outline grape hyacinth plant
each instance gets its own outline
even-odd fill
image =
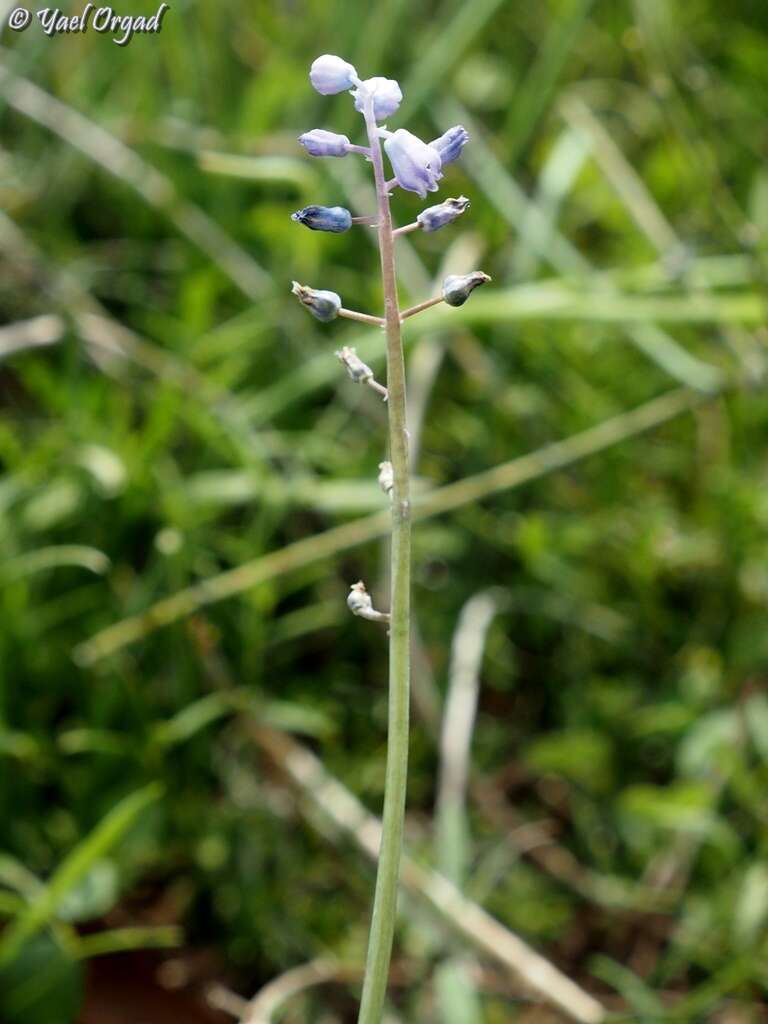
[[[383,1014],[394,929],[405,804],[408,749],[410,667],[410,527],[409,466],[404,359],[400,327],[405,320],[438,303],[461,306],[475,288],[491,279],[481,271],[446,278],[441,294],[403,311],[399,310],[394,244],[397,237],[416,230],[434,232],[453,222],[469,208],[469,200],[460,195],[424,209],[413,223],[394,229],[390,209],[390,196],[395,187],[417,193],[422,199],[438,189],[445,167],[458,158],[469,137],[464,128],[456,125],[428,144],[403,128],[391,132],[382,122],[397,112],[403,97],[398,82],[378,76],[361,81],[354,66],[337,56],[325,54],[313,62],[309,75],[312,86],[324,96],[349,91],[364,120],[368,145],[354,145],[347,136],[320,129],[307,132],[298,139],[310,156],[339,158],[358,153],[372,164],[377,200],[376,215],[355,217],[345,207],[308,206],[292,215],[293,220],[314,231],[343,232],[358,224],[377,229],[384,299],[383,318],[345,308],[338,293],[293,282],[293,292],[314,317],[326,323],[340,316],[383,328],[386,344],[387,386],[375,380],[373,371],[347,346],[336,353],[353,381],[369,385],[388,405],[389,459],[380,464],[379,484],[390,499],[392,516],[390,612],[377,611],[363,581],[352,584],[347,602],[353,615],[389,625],[389,700],[388,745],[382,833],[368,951],[358,1024],[379,1024]],[[394,174],[386,178],[381,144]]]

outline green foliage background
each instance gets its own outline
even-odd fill
[[[486,269],[495,280],[458,312],[426,314],[407,331],[413,388],[426,402],[417,474],[423,492],[539,449],[679,388],[687,411],[582,461],[420,522],[415,535],[415,602],[419,644],[409,809],[410,846],[425,864],[441,859],[433,818],[440,714],[457,616],[467,599],[491,586],[503,593],[485,648],[469,807],[465,890],[629,1020],[764,1021],[768,906],[768,629],[768,492],[765,307],[767,10],[748,0],[507,2],[173,2],[161,33],[120,48],[96,33],[45,38],[38,25],[0,39],[0,318],[9,325],[51,313],[61,318],[57,342],[5,355],[0,372],[0,912],[16,925],[37,901],[39,921],[6,966],[6,993],[28,974],[43,980],[4,1007],[5,1020],[49,1024],[74,1019],[78,997],[76,920],[143,921],[143,904],[164,899],[192,945],[213,946],[243,992],[323,952],[361,961],[374,871],[347,838],[324,835],[250,731],[253,721],[292,733],[376,814],[384,780],[386,703],[383,635],[346,613],[347,585],[361,577],[383,594],[384,543],[377,539],[317,558],[310,544],[298,564],[158,629],[146,618],[138,641],[87,661],[85,643],[101,630],[193,584],[384,507],[376,482],[385,411],[341,374],[333,350],[350,343],[383,371],[376,331],[313,322],[290,296],[290,279],[339,291],[348,306],[374,312],[380,305],[376,252],[364,227],[338,237],[309,233],[288,215],[309,201],[370,209],[363,162],[309,160],[294,139],[312,126],[357,133],[349,99],[317,97],[305,77],[312,58],[327,51],[401,82],[406,99],[391,123],[429,139],[460,122],[473,134],[462,161],[448,168],[440,195],[469,195],[472,210],[449,229],[400,241],[403,302],[425,299],[444,270]],[[404,1020],[520,1021],[529,1009],[510,979],[477,982],[479,1004],[452,1002],[436,979],[452,940],[408,899],[395,957],[409,969],[392,1002]],[[64,903],[39,890],[124,797],[156,781],[162,784],[65,877]],[[293,1020],[352,1020],[354,985],[296,1002]],[[397,194],[394,215],[404,224],[422,207],[416,196]],[[133,937],[135,944],[175,942],[167,933]],[[56,1011],[33,1005],[48,992]]]

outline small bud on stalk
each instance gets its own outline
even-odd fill
[[[323,95],[333,95],[351,89],[358,82],[357,72],[353,65],[334,55],[325,54],[317,58],[310,67],[309,77],[312,85],[316,91]]]
[[[362,113],[364,109],[363,105],[366,94],[373,94],[373,110],[375,119],[380,122],[397,111],[402,100],[402,92],[397,82],[383,77],[376,77],[363,81],[360,87],[351,93],[355,98],[355,109]]]
[[[389,461],[384,461],[379,464],[379,469],[378,482],[384,493],[390,496],[394,486],[394,475],[392,463]]]
[[[476,271],[469,274],[461,276],[452,275],[446,278],[443,285],[443,299],[449,305],[458,307],[464,304],[473,290],[477,287],[491,281],[490,276],[480,271]]]
[[[426,232],[433,232],[454,221],[470,207],[470,201],[465,197],[461,196],[457,198],[449,198],[440,204],[426,208],[418,214],[417,221],[422,230]]]
[[[379,612],[373,608],[372,599],[370,595],[367,591],[365,585],[361,580],[351,586],[347,601],[348,609],[355,615],[373,621],[387,623],[391,620],[388,613]]]
[[[311,230],[339,233],[347,231],[352,226],[352,215],[348,209],[341,207],[328,207],[312,205],[297,211],[291,215],[291,219],[306,226]]]
[[[294,281],[292,285],[292,293],[298,297],[300,302],[319,320],[323,322],[329,322],[337,317],[342,304],[340,296],[335,292],[324,290],[317,290]]]
[[[346,346],[335,353],[337,357],[345,366],[351,379],[357,383],[366,383],[383,396],[383,400],[387,401],[388,393],[387,388],[375,381],[373,370],[357,356],[355,348]]]
[[[309,155],[317,157],[345,157],[351,150],[351,143],[347,136],[320,129],[314,129],[301,135],[298,140],[306,149]]]

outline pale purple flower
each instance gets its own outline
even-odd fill
[[[311,83],[315,90],[324,95],[333,95],[351,89],[358,79],[356,68],[336,55],[325,54],[317,58],[311,66],[309,75]]]
[[[435,192],[438,188],[438,181],[442,178],[441,167],[441,159],[438,151],[404,129],[399,129],[387,138],[384,143],[384,148],[387,153],[399,185],[406,190],[415,192],[424,199],[428,191]]]
[[[298,141],[303,145],[311,156],[322,157],[326,156],[333,157],[344,157],[349,151],[350,141],[347,136],[320,129],[314,129],[298,137]]]
[[[291,215],[291,219],[306,226],[310,229],[338,233],[344,232],[350,228],[352,223],[352,217],[350,211],[341,207],[328,207],[312,205],[297,211]]]
[[[464,146],[469,141],[469,134],[463,126],[457,125],[447,130],[443,135],[429,143],[431,147],[435,148],[440,155],[441,161],[443,166],[456,160],[460,155]]]
[[[457,198],[448,198],[443,203],[429,207],[420,212],[416,218],[422,230],[426,232],[433,232],[454,221],[470,207],[470,201],[465,197],[461,196]]]
[[[452,275],[446,278],[443,285],[443,299],[449,305],[456,307],[463,305],[467,300],[472,291],[477,287],[483,285],[491,280],[490,276],[479,270],[463,276]]]
[[[402,100],[402,92],[397,81],[381,77],[374,77],[363,81],[362,86],[352,92],[355,99],[355,109],[362,113],[364,109],[364,89],[373,94],[373,110],[376,121],[382,121],[397,111]]]

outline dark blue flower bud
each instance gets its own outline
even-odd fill
[[[461,196],[457,198],[449,198],[442,203],[425,209],[415,218],[424,232],[431,232],[439,229],[455,220],[469,208],[471,202],[465,197]]]
[[[352,65],[337,56],[326,54],[317,58],[311,66],[309,75],[311,83],[318,92],[324,95],[333,95],[350,89],[356,84],[357,72]]]
[[[441,160],[443,166],[456,160],[460,155],[464,146],[469,141],[469,134],[460,124],[451,128],[440,137],[428,144],[439,152]]]
[[[291,215],[291,219],[306,226],[312,230],[340,233],[346,231],[351,227],[352,219],[350,211],[341,207],[328,207],[312,205],[297,211]]]
[[[323,322],[328,322],[336,318],[342,305],[340,296],[336,292],[321,290],[317,290],[294,281],[292,285],[292,291],[317,319]]]
[[[347,136],[320,129],[315,129],[300,136],[298,140],[306,149],[310,155],[320,157],[328,156],[335,157],[344,157],[349,151],[350,141]]]
[[[446,278],[443,285],[443,298],[446,303],[452,306],[457,307],[464,304],[473,290],[477,287],[491,280],[490,276],[480,271],[476,271],[462,276],[453,275]]]

